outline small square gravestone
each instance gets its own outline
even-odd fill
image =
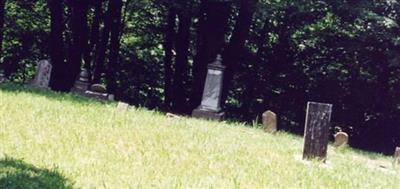
[[[38,64],[35,76],[31,83],[30,84],[35,87],[41,88],[45,88],[45,89],[49,88],[49,84],[51,75],[52,67],[51,63],[47,60],[42,60],[38,62]]]
[[[307,106],[306,118],[305,125],[304,144],[303,159],[316,159],[324,162],[326,161],[327,153],[329,138],[330,125],[332,109],[332,105],[330,104],[319,103],[313,102],[309,102]]]
[[[118,102],[117,109],[118,112],[126,112],[128,110],[129,106],[129,104],[122,102]]]
[[[267,110],[269,111],[264,112],[262,116],[262,120],[263,126],[264,131],[269,133],[273,133],[277,131],[277,117],[275,113],[274,112]]]
[[[335,139],[334,146],[339,147],[339,146],[343,146],[347,144],[348,144],[349,137],[347,133],[343,132],[340,132],[336,133],[334,137],[335,137]]]
[[[192,112],[192,117],[211,119],[218,120],[222,120],[224,116],[224,112],[221,109],[221,100],[222,90],[223,78],[225,67],[221,64],[222,60],[221,55],[218,55],[215,61],[208,65],[208,69],[202,98],[201,105]]]

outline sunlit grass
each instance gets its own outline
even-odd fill
[[[311,163],[300,161],[303,143],[302,138],[285,133],[267,134],[260,129],[247,127],[242,125],[213,122],[185,118],[177,119],[168,119],[160,113],[139,109],[131,109],[125,113],[116,112],[116,104],[110,102],[106,104],[70,95],[45,92],[4,84],[0,89],[0,159],[10,158],[17,159],[41,169],[55,170],[66,178],[74,188],[277,188],[398,188],[400,183],[400,172],[392,167],[390,157],[384,157],[376,154],[360,153],[347,148],[337,149],[330,146],[328,164]],[[0,183],[7,178],[0,166]]]

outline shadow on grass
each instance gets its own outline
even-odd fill
[[[10,83],[2,83],[4,84],[0,84],[0,91],[6,92],[9,93],[28,93],[39,96],[44,96],[44,97],[53,99],[59,101],[68,101],[76,103],[85,104],[92,104],[93,102],[104,103],[109,103],[111,102],[102,101],[85,97],[70,93],[62,93],[56,92],[49,90],[42,89],[31,87],[26,85]]]
[[[71,182],[56,170],[51,170],[38,168],[32,165],[26,163],[21,160],[17,160],[12,158],[6,157],[8,158],[0,159],[0,188],[5,189],[72,189],[73,187]]]

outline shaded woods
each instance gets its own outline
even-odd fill
[[[53,66],[51,89],[68,92],[81,69],[88,69],[92,83],[106,84],[108,92],[115,94],[118,99],[137,105],[184,114],[190,113],[200,103],[208,63],[212,62],[218,53],[223,56],[223,64],[227,67],[223,93],[224,107],[230,119],[250,122],[258,119],[265,110],[269,109],[279,114],[279,128],[301,134],[304,128],[305,106],[307,101],[318,101],[334,104],[332,131],[336,125],[351,135],[350,142],[352,146],[391,154],[395,146],[400,144],[400,83],[398,75],[400,74],[399,23],[400,4],[396,1],[291,0],[220,0],[192,0],[186,1],[164,0],[66,0],[62,1],[50,0],[27,1],[23,0],[0,0],[0,22],[1,66],[7,77],[16,82],[27,82],[33,75],[36,63],[40,59],[51,59]]]

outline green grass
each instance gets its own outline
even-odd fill
[[[359,152],[346,148],[335,149],[330,145],[328,155],[328,164],[324,165],[314,162],[304,162],[300,160],[303,142],[302,138],[285,133],[267,134],[260,129],[247,127],[243,125],[213,122],[185,118],[179,119],[168,119],[160,113],[139,109],[131,109],[125,113],[116,112],[116,103],[103,103],[71,95],[59,94],[9,85],[2,85],[0,89],[0,188],[175,188],[364,188],[398,188],[400,183],[400,171],[392,167],[391,158],[371,153]]]

